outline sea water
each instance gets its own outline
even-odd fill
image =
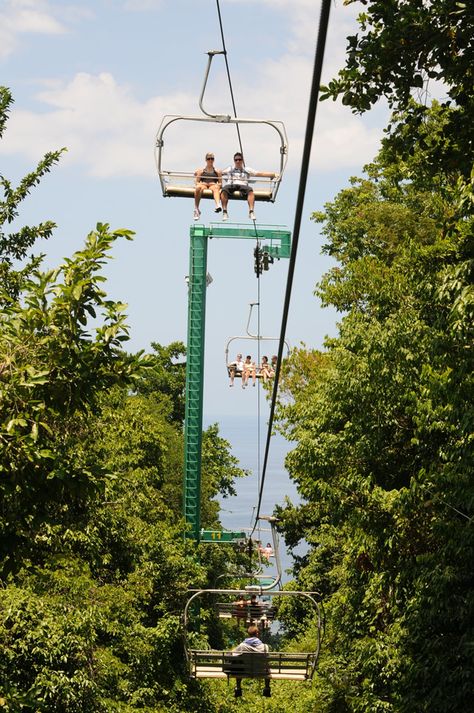
[[[262,478],[261,472],[263,464],[267,435],[267,421],[260,419],[260,430],[256,419],[243,416],[220,416],[214,419],[209,416],[204,418],[204,427],[215,422],[219,424],[219,434],[230,443],[232,454],[238,459],[240,467],[251,472],[249,476],[235,481],[236,496],[220,498],[221,512],[221,522],[224,529],[231,530],[252,530],[255,521]],[[284,506],[286,496],[295,504],[301,502],[295,484],[291,481],[284,464],[285,457],[294,445],[290,443],[280,434],[276,433],[271,438],[260,509],[260,516],[272,516],[276,505]],[[284,539],[280,538],[279,542],[282,568],[284,572],[283,581],[288,581],[291,577],[289,570],[292,565],[292,559],[285,547]],[[252,537],[261,541],[263,546],[272,541],[269,524],[261,519]],[[296,550],[298,555],[302,555],[305,550],[304,544]],[[271,567],[268,574],[273,574]]]

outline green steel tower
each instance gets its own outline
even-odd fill
[[[215,541],[228,539],[213,533],[201,533],[200,517],[202,424],[203,414],[205,313],[206,303],[207,271],[207,238],[224,239],[245,239],[252,240],[260,246],[260,253],[272,259],[289,258],[291,250],[291,233],[286,229],[276,226],[252,226],[236,224],[212,224],[208,227],[201,225],[192,225],[190,231],[190,241],[188,291],[188,309],[185,424],[184,483],[184,501],[183,505],[185,520],[189,528],[188,535],[197,542],[201,539]],[[243,533],[235,533],[237,537]]]

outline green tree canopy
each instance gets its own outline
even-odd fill
[[[19,217],[19,207],[22,201],[27,197],[31,190],[52,167],[59,159],[61,154],[65,149],[61,150],[47,153],[38,164],[36,169],[23,178],[17,187],[13,187],[10,181],[4,176],[0,174],[0,185],[2,193],[0,204],[0,285],[2,292],[2,300],[7,300],[18,296],[24,280],[40,262],[40,258],[31,256],[23,267],[18,268],[18,264],[25,260],[28,256],[28,252],[39,238],[48,239],[56,226],[52,221],[46,221],[36,226],[24,226],[12,232],[5,232],[5,225],[9,226]],[[9,110],[13,102],[10,91],[6,87],[0,86],[0,139],[2,138],[7,124]]]
[[[176,342],[166,347],[154,342],[152,355],[127,354],[122,347],[129,337],[124,303],[107,299],[103,270],[116,239],[131,239],[131,230],[113,230],[101,223],[86,238],[85,246],[55,270],[41,271],[41,256],[32,256],[22,268],[20,264],[38,237],[49,237],[54,224],[47,223],[0,236],[3,270],[0,275],[0,611],[0,710],[25,712],[92,713],[144,711],[180,713],[184,710],[206,713],[214,709],[213,695],[187,679],[181,618],[189,586],[205,586],[224,570],[234,555],[223,548],[202,547],[200,563],[194,543],[185,540],[182,507],[184,345]],[[218,495],[233,493],[233,480],[243,474],[215,424],[205,431],[203,442],[203,526],[219,527]],[[3,176],[2,226],[17,220],[20,202],[60,155],[49,154],[14,190]],[[8,89],[0,91],[0,132],[4,129],[11,100]]]
[[[422,89],[429,93],[431,80],[443,86],[447,96],[441,105],[444,121],[439,130],[438,141],[426,143],[427,157],[435,170],[449,166],[458,168],[466,179],[471,173],[474,138],[472,117],[474,113],[474,12],[471,3],[447,0],[345,0],[345,5],[359,3],[364,7],[358,18],[360,31],[348,38],[345,66],[323,91],[323,97],[339,98],[355,112],[366,112],[381,98],[385,97],[394,113],[391,142],[403,156],[410,153],[418,143],[428,107],[422,98]],[[418,102],[412,99],[413,91],[418,92]]]
[[[327,340],[325,353],[296,350],[283,380],[286,399],[279,408],[285,434],[298,443],[286,462],[304,500],[300,507],[289,505],[280,512],[291,545],[304,537],[311,546],[310,556],[299,563],[298,586],[325,593],[328,629],[321,669],[322,711],[463,711],[469,708],[473,663],[470,641],[473,631],[473,598],[472,583],[474,490],[471,476],[474,426],[473,397],[472,257],[468,255],[473,226],[466,183],[453,181],[444,193],[439,193],[439,179],[416,180],[416,155],[403,166],[390,164],[385,149],[363,179],[356,179],[313,218],[323,224],[327,252],[339,261],[317,288],[324,305],[334,305],[342,313],[338,337]],[[415,180],[406,180],[411,169]]]

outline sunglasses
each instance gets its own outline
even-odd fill
[[[235,158],[234,160],[235,162],[242,161],[244,160],[241,158]]]
[[[206,160],[210,160],[213,161],[214,159],[214,157],[206,157]]]

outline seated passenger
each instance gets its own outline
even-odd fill
[[[267,542],[267,543],[266,547],[263,548],[262,553],[268,560],[273,554],[273,550],[272,546],[270,542]]]
[[[244,596],[242,596],[233,603],[233,613],[240,622],[241,619],[245,620],[247,617],[247,601]]]
[[[242,388],[246,388],[248,384],[249,376],[253,377],[252,378],[254,388],[255,387],[256,381],[256,364],[252,359],[251,355],[247,355],[243,366],[242,381]]]
[[[234,166],[229,166],[222,171],[223,183],[222,185],[221,198],[223,213],[223,222],[228,219],[227,207],[230,195],[237,191],[247,199],[249,210],[249,218],[255,221],[254,205],[255,199],[253,189],[249,184],[251,177],[267,177],[273,179],[277,178],[277,173],[257,171],[249,166],[245,166],[242,153],[239,151],[234,154]]]
[[[263,610],[263,605],[259,600],[257,594],[252,594],[250,599],[248,603],[249,607],[249,613],[251,620],[255,620],[261,617]]]
[[[220,200],[221,180],[221,171],[214,168],[214,153],[208,152],[205,157],[206,161],[206,167],[195,170],[195,197],[194,220],[198,220],[201,215],[199,206],[203,192],[207,189],[211,190],[215,203],[215,213],[221,212]]]
[[[244,365],[242,358],[242,354],[237,354],[236,360],[228,364],[228,369],[230,380],[229,386],[232,387],[234,384],[234,378],[237,373],[241,375],[243,371]]]
[[[262,360],[260,367],[260,374],[262,375],[264,382],[268,382],[266,381],[273,376],[275,372],[274,371],[271,367],[268,361],[268,357],[263,355]]]
[[[254,625],[250,625],[248,628],[248,637],[236,647],[232,650],[237,654],[242,653],[250,653],[261,654],[268,653],[268,645],[264,644],[258,637],[259,632],[258,627]],[[270,678],[266,676],[263,692],[263,696],[267,697],[271,697],[270,682]],[[236,678],[236,685],[234,693],[235,697],[242,697],[241,678]]]

